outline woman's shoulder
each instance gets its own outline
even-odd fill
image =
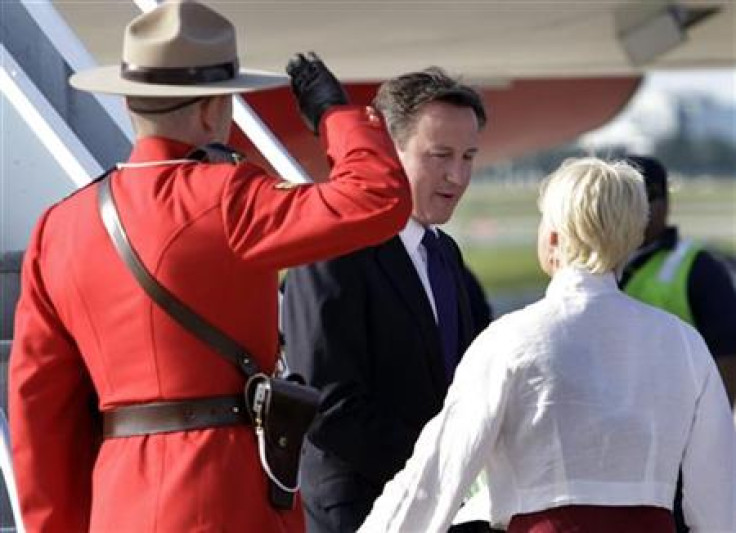
[[[495,320],[478,336],[477,341],[493,347],[495,352],[503,352],[511,361],[530,353],[529,346],[534,344],[541,337],[548,335],[553,325],[554,319],[553,312],[543,299],[523,308],[503,315]]]
[[[623,308],[621,314],[627,317],[641,327],[646,329],[657,330],[667,330],[671,331],[673,336],[683,336],[689,340],[697,341],[698,339],[702,340],[701,336],[694,326],[672,313],[622,293],[621,295]]]
[[[536,328],[540,326],[549,325],[553,322],[551,319],[555,314],[554,306],[547,299],[542,298],[519,309],[503,315],[495,320],[489,325],[489,329],[499,330],[505,333],[518,332],[523,332],[528,330],[528,328]]]

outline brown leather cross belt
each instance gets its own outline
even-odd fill
[[[135,436],[200,429],[241,424],[250,424],[250,419],[246,411],[243,396],[222,396],[205,398],[174,401],[155,402],[121,407],[103,413],[103,438],[113,438]]]

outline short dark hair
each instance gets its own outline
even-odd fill
[[[141,115],[164,115],[189,106],[205,99],[212,98],[212,96],[186,97],[146,97],[126,96],[127,108],[132,112]]]
[[[425,104],[438,101],[472,109],[476,116],[479,128],[483,128],[486,122],[486,114],[481,97],[475,90],[451,77],[440,67],[430,67],[421,71],[409,73],[390,79],[380,86],[373,103],[374,107],[383,114],[392,138],[399,143],[403,143],[413,130],[420,108]]]
[[[653,157],[634,155],[630,155],[625,158],[625,162],[637,169],[643,176],[646,185],[648,201],[660,199],[667,200],[668,196],[667,175],[667,171],[663,164]]]

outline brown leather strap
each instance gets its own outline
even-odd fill
[[[131,245],[119,216],[112,192],[110,170],[100,178],[98,189],[98,209],[105,227],[117,252],[138,282],[151,299],[183,327],[215,350],[242,370],[248,378],[256,374],[260,371],[253,357],[231,337],[210,323],[191,309],[160,283],[148,270]]]
[[[138,404],[117,408],[103,413],[103,438],[127,437],[190,430],[251,423],[242,396],[223,396],[206,398]]]

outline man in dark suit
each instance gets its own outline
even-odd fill
[[[322,391],[322,406],[303,449],[302,492],[309,532],[348,532],[357,530],[385,484],[403,466],[423,425],[440,410],[456,364],[476,333],[487,324],[474,322],[464,278],[462,257],[455,242],[435,226],[448,221],[469,182],[480,131],[487,119],[479,94],[434,68],[393,78],[381,86],[374,103],[384,117],[411,186],[413,205],[412,218],[400,234],[380,245],[366,248],[339,258],[291,270],[286,279],[283,315],[288,365]]]

